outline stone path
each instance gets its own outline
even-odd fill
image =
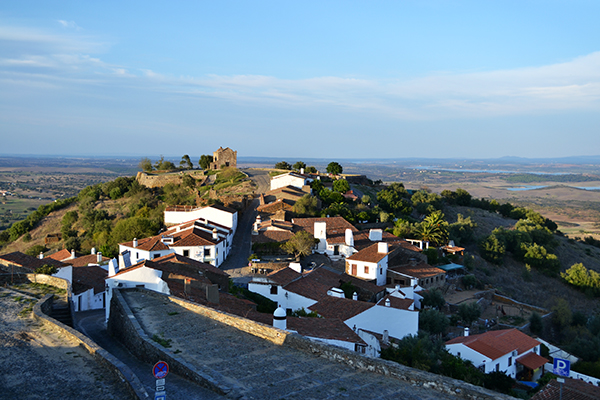
[[[232,387],[236,387],[249,399],[385,399],[400,398],[404,400],[419,399],[456,399],[451,396],[413,386],[406,382],[376,374],[362,371],[287,347],[277,345],[189,311],[182,307],[153,296],[145,296],[140,292],[122,292],[123,296],[140,324],[149,337],[156,335],[171,341],[171,349],[179,357],[209,375],[224,380]]]
[[[28,307],[39,300],[21,293],[0,287],[0,363],[1,367],[0,380],[0,399],[48,399],[77,400],[83,397],[94,399],[129,399],[130,397],[121,384],[113,378],[111,374],[93,360],[89,354],[75,343],[54,333],[46,332],[33,321]]]

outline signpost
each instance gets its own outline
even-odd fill
[[[167,363],[163,361],[159,361],[154,365],[153,370],[153,374],[156,379],[156,388],[155,393],[154,400],[166,400],[165,382],[165,378],[168,374],[169,370],[169,367]]]
[[[565,359],[554,358],[553,368],[555,374],[561,377],[570,377],[570,361]],[[556,378],[560,385],[560,393],[559,398],[562,400],[562,391],[564,380],[564,378]]]

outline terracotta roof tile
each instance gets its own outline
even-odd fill
[[[70,251],[66,249],[62,249],[62,250],[56,252],[52,254],[45,257],[45,258],[49,258],[53,259],[57,261],[62,261],[67,259],[71,257],[71,251]],[[79,255],[76,251],[76,256],[80,256]]]
[[[261,232],[257,235],[252,235],[252,243],[267,243],[280,242],[278,243],[284,242],[290,239],[293,235],[293,233],[288,231],[276,231],[270,230],[272,231],[267,231]]]
[[[104,292],[105,288],[105,280],[108,274],[105,270],[97,266],[83,266],[81,267],[73,268],[73,276],[72,289],[74,294],[80,294],[90,289],[94,289],[94,294],[98,294]]]
[[[595,400],[600,399],[600,387],[594,385],[577,379],[564,378],[565,382],[562,385],[562,400]],[[533,400],[559,400],[561,396],[561,386],[556,379],[553,379],[543,388],[530,399]]]
[[[90,264],[98,264],[97,255],[98,254],[89,254],[91,255],[86,255],[78,257],[74,259],[69,259],[62,261],[66,264],[71,265],[74,267],[84,267],[89,265]],[[110,259],[106,257],[102,257],[102,262],[106,262],[110,261]]]
[[[353,225],[342,217],[338,216],[334,217],[326,217],[304,218],[295,218],[291,221],[301,229],[305,230],[314,236],[314,222],[326,222],[326,230],[328,241],[330,237],[338,235],[345,235],[345,229],[350,229],[353,233],[359,232]]]
[[[535,370],[541,367],[550,361],[542,356],[535,354],[537,353],[530,352],[523,356],[516,359],[515,361],[521,364],[530,369]]]
[[[521,332],[516,329],[509,329],[507,330],[489,331],[483,334],[473,335],[465,337],[458,337],[447,342],[445,345],[461,343],[493,360],[498,358],[515,350],[521,354],[540,344],[538,341]]]
[[[65,266],[65,264],[59,261],[49,258],[40,259],[20,252],[14,252],[6,254],[0,256],[0,260],[5,261],[0,264],[5,264],[9,263],[32,271],[46,264],[49,264],[60,268]]]
[[[295,271],[290,268],[284,268],[277,271],[272,272],[266,276],[281,286],[285,286],[294,280],[300,277],[302,275]]]
[[[391,267],[389,270],[407,275],[413,277],[420,279],[428,278],[434,276],[447,273],[445,271],[439,268],[434,267],[426,263],[422,262],[414,266],[408,265]]]
[[[352,300],[344,298],[339,298],[331,296],[325,296],[315,304],[309,307],[309,309],[316,312],[325,318],[338,318],[345,321],[375,306],[375,304],[356,300]]]
[[[410,308],[413,304],[415,302],[411,299],[406,299],[408,298],[402,299],[401,298],[391,295],[387,295],[381,299],[377,304],[381,306],[385,306],[385,303],[388,298],[390,301],[390,307],[398,309],[406,310],[410,310]]]
[[[384,253],[379,253],[379,244],[374,242],[371,246],[367,247],[360,251],[346,258],[346,260],[367,262],[376,263],[382,260],[384,257],[398,249],[398,246],[394,244],[388,244],[388,251]]]
[[[133,247],[133,241],[123,243],[119,243],[122,245],[131,248],[135,248],[140,250],[149,251],[167,250],[170,248],[163,243],[162,243],[161,239],[161,235],[157,235],[149,238],[138,239],[138,243],[137,247]]]

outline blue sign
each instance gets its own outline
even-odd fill
[[[153,375],[154,375],[156,379],[162,379],[166,377],[169,371],[169,368],[167,363],[163,361],[159,361],[154,365],[153,370]]]
[[[554,362],[553,366],[554,368],[554,372],[556,375],[568,377],[570,376],[570,361],[565,359],[555,358],[554,357]]]

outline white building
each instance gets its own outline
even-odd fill
[[[492,331],[476,335],[469,335],[467,327],[464,335],[446,342],[446,348],[452,354],[472,362],[474,366],[479,368],[485,373],[500,371],[505,373],[512,378],[529,381],[536,381],[543,374],[544,365],[549,361],[540,355],[540,342],[515,329]]]
[[[306,188],[315,180],[310,176],[304,174],[302,169],[300,173],[294,172],[289,172],[271,177],[270,190],[274,190],[280,188],[288,186],[292,186],[301,189],[310,193],[310,187]]]
[[[386,284],[388,261],[388,256],[392,250],[387,242],[378,242],[346,258],[346,273],[353,276],[363,279],[376,281],[377,285],[382,286]]]
[[[164,214],[165,225],[180,224],[196,220],[201,220],[210,221],[221,226],[231,229],[233,234],[234,234],[237,228],[238,220],[238,215],[237,211],[231,208],[218,205],[213,205],[205,207],[177,206],[166,208]]]
[[[211,264],[217,267],[225,260],[231,248],[234,230],[213,222],[201,219],[173,226],[163,233],[153,237],[142,239],[119,244],[119,251],[120,255],[119,268],[126,268],[143,260],[151,260],[174,253],[202,262]]]

